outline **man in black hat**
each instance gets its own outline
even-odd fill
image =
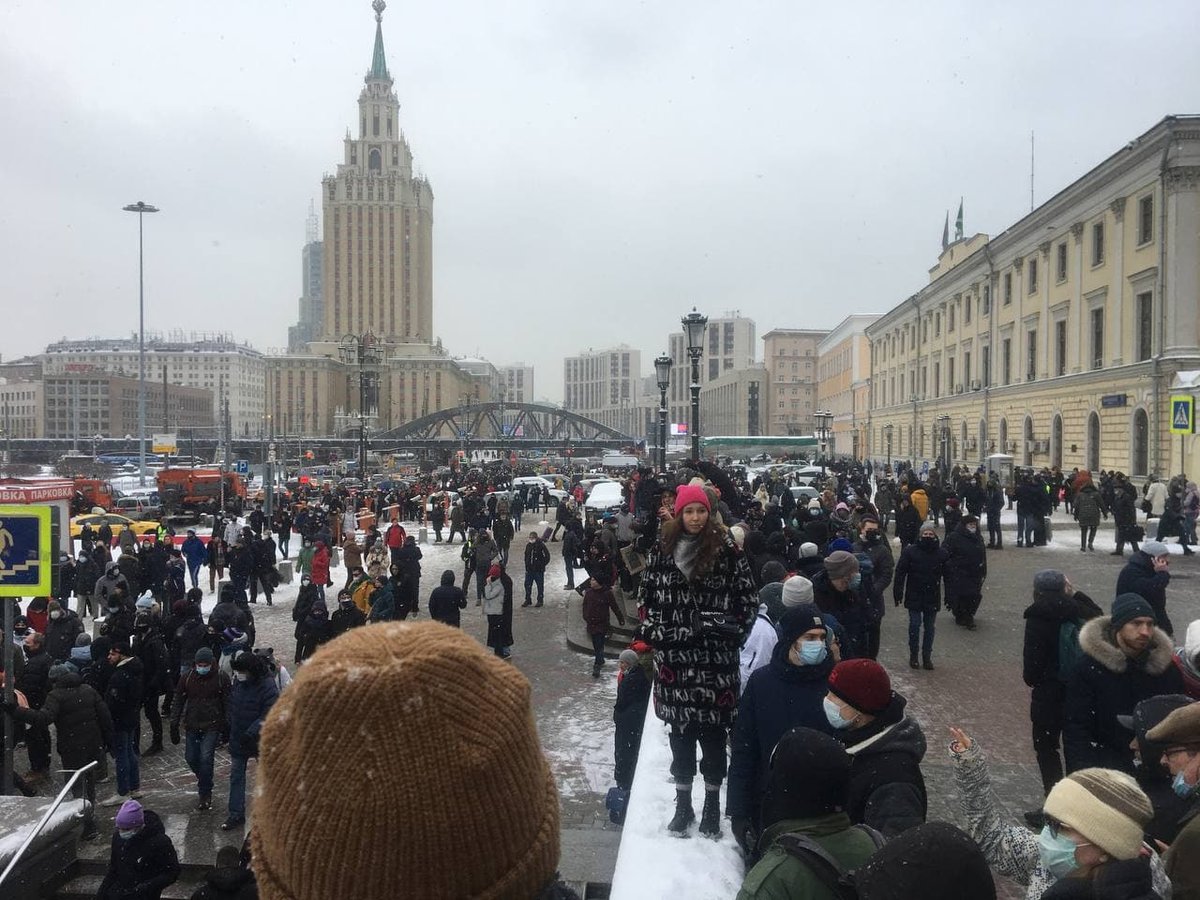
[[[763,833],[756,847],[763,855],[746,876],[737,900],[756,900],[781,896],[834,896],[831,880],[832,872],[843,873],[863,865],[883,842],[882,836],[864,826],[853,826],[845,808],[852,759],[839,741],[819,731],[799,726],[783,736],[772,754],[762,809]]]
[[[1173,896],[1184,900],[1200,896],[1200,703],[1191,703],[1172,712],[1160,723],[1147,733],[1148,740],[1164,747],[1161,758],[1162,763],[1172,778],[1172,787],[1176,794],[1187,801],[1188,808],[1183,817],[1184,826],[1172,843],[1163,861],[1173,889]]]

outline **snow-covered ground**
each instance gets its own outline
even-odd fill
[[[725,900],[736,895],[742,884],[745,870],[740,851],[729,830],[729,819],[722,819],[722,836],[715,840],[697,835],[697,824],[693,824],[688,839],[671,836],[666,829],[675,809],[675,785],[669,773],[671,755],[666,727],[654,714],[653,705],[649,703],[637,766],[610,895],[611,900],[683,897],[694,900]],[[704,801],[704,788],[702,778],[693,782],[693,803],[698,815]]]

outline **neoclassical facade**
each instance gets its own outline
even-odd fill
[[[895,306],[866,329],[870,350],[869,454],[874,460],[905,459],[919,466],[940,460],[977,465],[992,453],[1012,453],[1016,465],[1121,470],[1135,476],[1196,470],[1196,438],[1170,435],[1170,397],[1177,374],[1200,368],[1200,116],[1167,117],[996,237],[978,234],[946,246],[925,287]]]

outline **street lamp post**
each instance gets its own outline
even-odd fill
[[[367,418],[370,410],[377,402],[374,389],[375,385],[375,376],[382,363],[383,349],[378,340],[371,332],[364,335],[347,334],[343,337],[338,349],[343,363],[357,367],[359,388],[359,479],[365,482],[367,475]]]
[[[684,330],[688,354],[691,361],[691,381],[690,385],[691,403],[691,418],[689,429],[691,433],[692,455],[693,460],[700,461],[700,431],[699,426],[700,412],[700,360],[704,350],[703,343],[708,319],[693,308],[692,312],[680,319]]]
[[[941,450],[941,467],[943,478],[949,469],[949,427],[950,415],[943,414],[937,417]]]
[[[667,404],[667,393],[670,383],[670,374],[674,361],[669,355],[665,354],[655,359],[654,363],[657,385],[660,391],[660,405],[658,411],[659,451],[658,456],[658,468],[660,472],[665,472],[666,468],[667,418],[668,413]]]
[[[139,447],[139,486],[144,487],[146,476],[146,398],[145,375],[144,316],[143,217],[145,213],[157,213],[159,209],[140,200],[135,203],[124,206],[123,211],[138,213],[139,231],[139,374],[138,399]]]
[[[890,471],[892,467],[892,448],[893,432],[894,426],[890,423],[883,427],[886,435],[888,466],[888,470]]]
[[[834,417],[832,412],[824,410],[817,410],[814,416],[818,423],[818,438],[820,443],[821,455],[822,474],[826,474],[826,461],[828,452],[829,428],[831,422]]]

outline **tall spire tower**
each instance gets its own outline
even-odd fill
[[[432,342],[432,190],[427,180],[413,175],[412,153],[399,125],[399,103],[387,65],[381,21],[387,4],[382,0],[373,0],[376,25],[371,63],[358,98],[358,135],[344,140],[344,158],[335,175],[324,177],[322,187],[324,242],[324,317],[321,338],[326,341],[337,341],[347,334],[361,335],[370,332],[388,342]]]

